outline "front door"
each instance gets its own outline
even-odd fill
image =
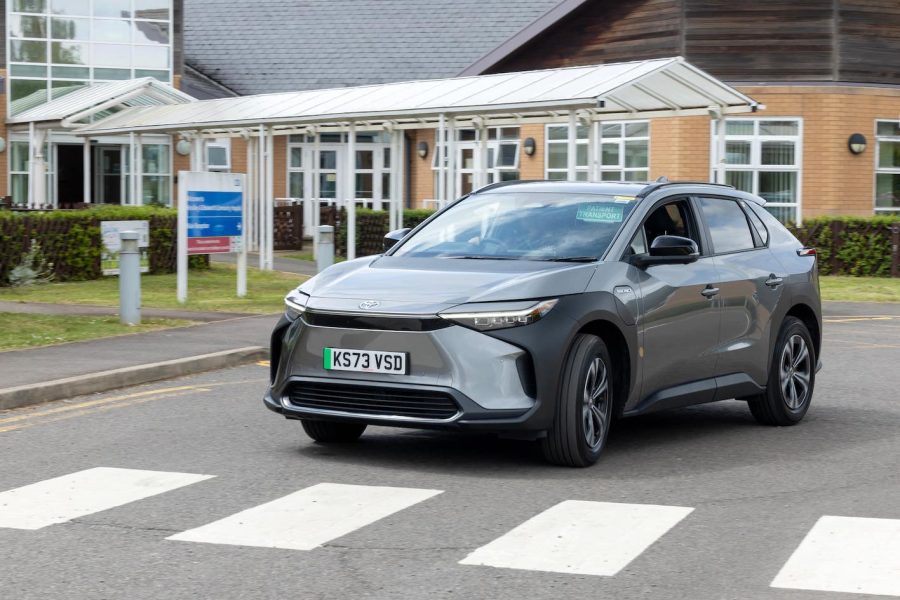
[[[641,303],[639,330],[642,340],[642,404],[635,408],[641,410],[652,404],[659,409],[713,400],[715,392],[715,349],[718,342],[720,311],[714,294],[709,294],[717,278],[714,260],[703,246],[699,225],[692,203],[687,199],[677,199],[655,208],[644,222],[636,251],[643,252],[659,235],[675,235],[694,239],[701,249],[702,258],[692,263],[648,266],[640,283]]]
[[[94,184],[96,202],[107,204],[123,204],[125,180],[123,176],[123,151],[122,146],[116,146],[97,146],[94,151],[95,180]]]

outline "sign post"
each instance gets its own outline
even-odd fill
[[[181,304],[187,301],[188,256],[194,254],[237,253],[237,294],[239,298],[246,295],[246,262],[247,250],[245,240],[246,201],[244,196],[245,176],[241,174],[181,171],[179,175],[178,245],[177,260],[177,299]]]

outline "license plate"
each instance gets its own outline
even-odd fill
[[[377,373],[400,374],[407,374],[407,353],[364,350],[357,350],[333,348],[323,348],[323,365],[326,370],[336,370]]]

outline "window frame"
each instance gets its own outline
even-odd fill
[[[705,222],[699,213],[700,207],[695,197],[688,194],[678,194],[660,198],[652,205],[640,219],[625,246],[619,260],[627,262],[632,255],[628,254],[633,239],[639,232],[643,237],[646,252],[649,253],[651,242],[646,234],[645,227],[647,220],[660,208],[667,205],[680,202],[686,205],[689,214],[686,224],[690,239],[696,242],[699,250],[700,258],[705,258],[711,256],[707,249],[711,246]]]
[[[878,134],[878,125],[881,123],[888,123],[900,125],[900,120],[888,119],[875,119],[874,128],[875,150],[873,153],[874,170],[873,179],[873,214],[881,214],[890,215],[895,214],[900,215],[900,207],[879,207],[877,204],[877,198],[878,190],[877,183],[879,174],[891,174],[900,175],[900,166],[896,167],[879,167],[880,145],[882,141],[893,142],[900,144],[900,135],[894,136],[886,136]]]
[[[174,70],[174,0],[165,0],[168,12],[166,18],[158,19],[136,15],[134,0],[123,2],[129,6],[129,18],[93,16],[93,0],[88,3],[90,14],[59,15],[52,12],[50,2],[46,2],[43,11],[31,13],[13,10],[13,2],[7,2],[4,9],[6,14],[6,64],[8,84],[7,102],[7,114],[12,115],[13,99],[11,92],[14,81],[40,81],[44,82],[45,102],[54,99],[54,82],[75,85],[114,80],[100,75],[112,69],[126,69],[130,75],[124,79],[165,74],[165,83],[172,85]],[[36,17],[44,20],[45,37],[18,37],[12,38],[9,34],[12,21],[22,17]],[[11,47],[14,41],[40,42],[45,46],[44,61],[38,62],[12,61]],[[117,42],[94,40],[94,23],[125,22],[128,26],[128,42]],[[54,36],[53,29],[54,20],[87,20],[88,39],[70,39]],[[60,43],[81,44],[85,49],[86,55],[82,64],[70,64],[53,62],[53,46]],[[128,66],[119,66],[93,60],[95,52],[111,45],[124,45],[128,47]],[[164,49],[167,57],[164,68],[136,65],[135,48],[151,48]],[[149,42],[137,35],[137,26],[142,23],[165,25],[168,39],[165,43]],[[45,76],[12,75],[13,66],[40,66],[46,69]],[[87,70],[87,77],[79,78],[71,74],[55,77],[54,71],[62,67],[79,67]],[[106,51],[103,56],[114,54]]]
[[[222,172],[226,173],[231,172],[232,166],[231,138],[213,138],[207,140],[204,149],[204,161],[206,165],[206,170],[210,172]],[[226,160],[224,164],[211,165],[209,161],[209,151],[213,148],[219,148],[224,149]]]
[[[725,163],[724,168],[727,177],[727,172],[751,172],[751,189],[745,191],[759,196],[759,174],[769,172],[796,172],[796,186],[795,201],[791,203],[767,201],[767,206],[775,208],[794,208],[793,222],[801,224],[803,216],[803,153],[804,121],[802,117],[782,116],[769,116],[765,117],[730,117],[725,119],[725,146],[730,141],[745,141],[750,143],[750,164],[733,164]],[[794,165],[762,165],[761,160],[763,142],[792,141],[794,145]],[[797,134],[784,136],[759,135],[761,122],[793,122],[797,124]],[[718,153],[717,134],[711,121],[710,132],[710,181],[716,180],[717,167],[716,160]],[[727,133],[728,122],[753,122],[753,133],[748,135]]]
[[[595,121],[585,128],[586,137],[576,137],[576,179],[582,181],[578,177],[578,173],[586,173],[584,181],[590,181],[592,174],[592,164],[596,164],[598,180],[602,182],[604,173],[619,172],[622,176],[615,181],[640,181],[649,180],[651,151],[651,121],[647,119]],[[568,139],[551,139],[550,132],[551,128],[564,128],[568,132],[569,123],[547,123],[544,129],[544,177],[549,180],[553,178],[551,174],[555,173],[567,176],[568,167],[549,167],[550,148],[555,145],[567,147]],[[625,167],[625,148],[628,141],[635,142],[646,142],[647,162],[646,167]],[[602,165],[602,147],[604,143],[616,143],[618,147],[618,165]],[[643,136],[625,136],[625,126],[631,124],[643,124],[647,126],[647,134]],[[622,133],[618,136],[604,138],[602,134],[604,125],[619,125]],[[584,146],[587,157],[587,165],[577,165],[578,146]],[[590,155],[590,127],[595,128],[594,157]],[[627,173],[647,172],[647,177],[643,179],[627,179]]]

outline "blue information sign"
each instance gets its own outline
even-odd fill
[[[189,238],[226,236],[235,237],[242,235],[242,193],[238,191],[188,191],[187,198],[187,234]]]

